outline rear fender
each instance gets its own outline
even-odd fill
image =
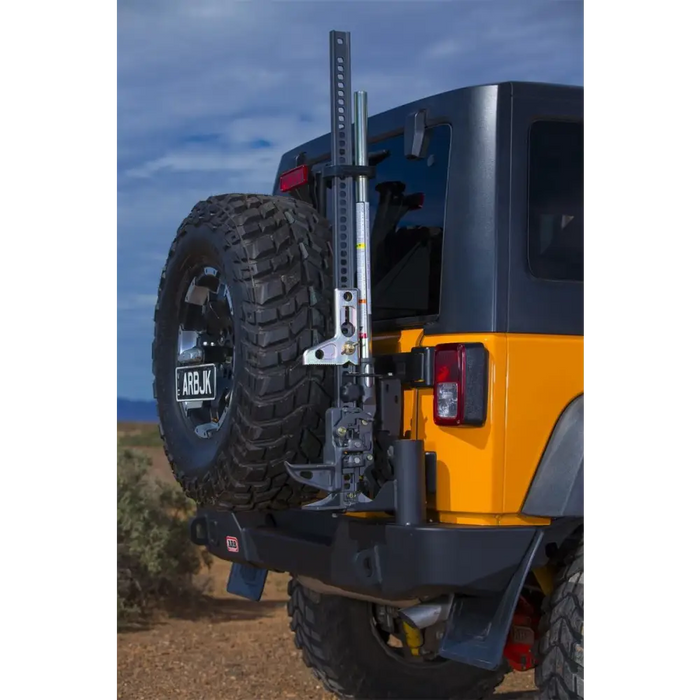
[[[521,512],[528,516],[556,518],[563,517],[583,517],[583,490],[584,468],[583,464],[584,442],[584,398],[581,394],[567,406],[560,416],[553,430],[525,499]]]

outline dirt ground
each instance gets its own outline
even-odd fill
[[[275,700],[282,698],[333,700],[304,665],[293,643],[285,610],[287,577],[280,574],[270,575],[263,600],[257,604],[229,595],[225,591],[229,565],[217,560],[209,573],[213,587],[210,595],[194,608],[174,612],[149,629],[118,633],[118,698],[125,700],[164,700],[172,698],[191,700]],[[509,675],[497,696],[501,700],[534,699],[531,673]]]
[[[286,595],[287,575],[273,574],[269,575],[263,601],[255,603],[227,594],[225,588],[230,566],[217,559],[208,573],[209,593],[195,605],[173,611],[146,629],[118,633],[118,697],[123,700],[276,700],[283,698],[333,700],[302,662],[300,654],[294,646],[286,615]],[[497,695],[498,700],[535,700],[532,673],[515,674],[509,675]],[[171,478],[169,467],[161,449],[143,448],[153,458],[155,475],[167,480]]]

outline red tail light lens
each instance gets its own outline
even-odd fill
[[[301,165],[284,173],[280,176],[280,180],[279,184],[281,192],[285,193],[291,191],[308,183],[309,179],[309,169],[307,165]]]
[[[455,344],[437,346],[435,351],[434,422],[439,425],[460,425],[464,404],[464,346]]]
[[[459,426],[463,425],[480,426],[485,424],[487,413],[488,373],[488,353],[484,345],[477,343],[449,344],[439,345],[435,348],[434,361],[434,381],[433,418],[436,425],[449,426]]]

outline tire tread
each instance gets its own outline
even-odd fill
[[[300,362],[303,351],[329,334],[332,311],[332,278],[329,249],[330,231],[327,224],[311,206],[287,197],[237,194],[215,195],[197,204],[178,229],[161,276],[154,320],[158,325],[168,265],[190,233],[205,228],[221,236],[223,247],[244,298],[240,309],[234,309],[240,320],[240,336],[236,338],[238,359],[244,366],[236,393],[228,441],[209,470],[194,476],[174,461],[161,423],[160,431],[164,447],[174,473],[185,493],[199,504],[222,506],[237,510],[270,510],[295,507],[312,496],[308,489],[292,481],[284,467],[285,460],[313,463],[321,457],[325,412],[332,402],[332,372],[325,368],[306,367]],[[156,339],[152,347],[153,370],[156,374],[160,350]],[[158,399],[154,381],[154,397]]]

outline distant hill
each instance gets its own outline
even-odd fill
[[[121,398],[117,398],[117,420],[121,422],[157,422],[157,414],[155,401],[143,400],[133,400]]]

